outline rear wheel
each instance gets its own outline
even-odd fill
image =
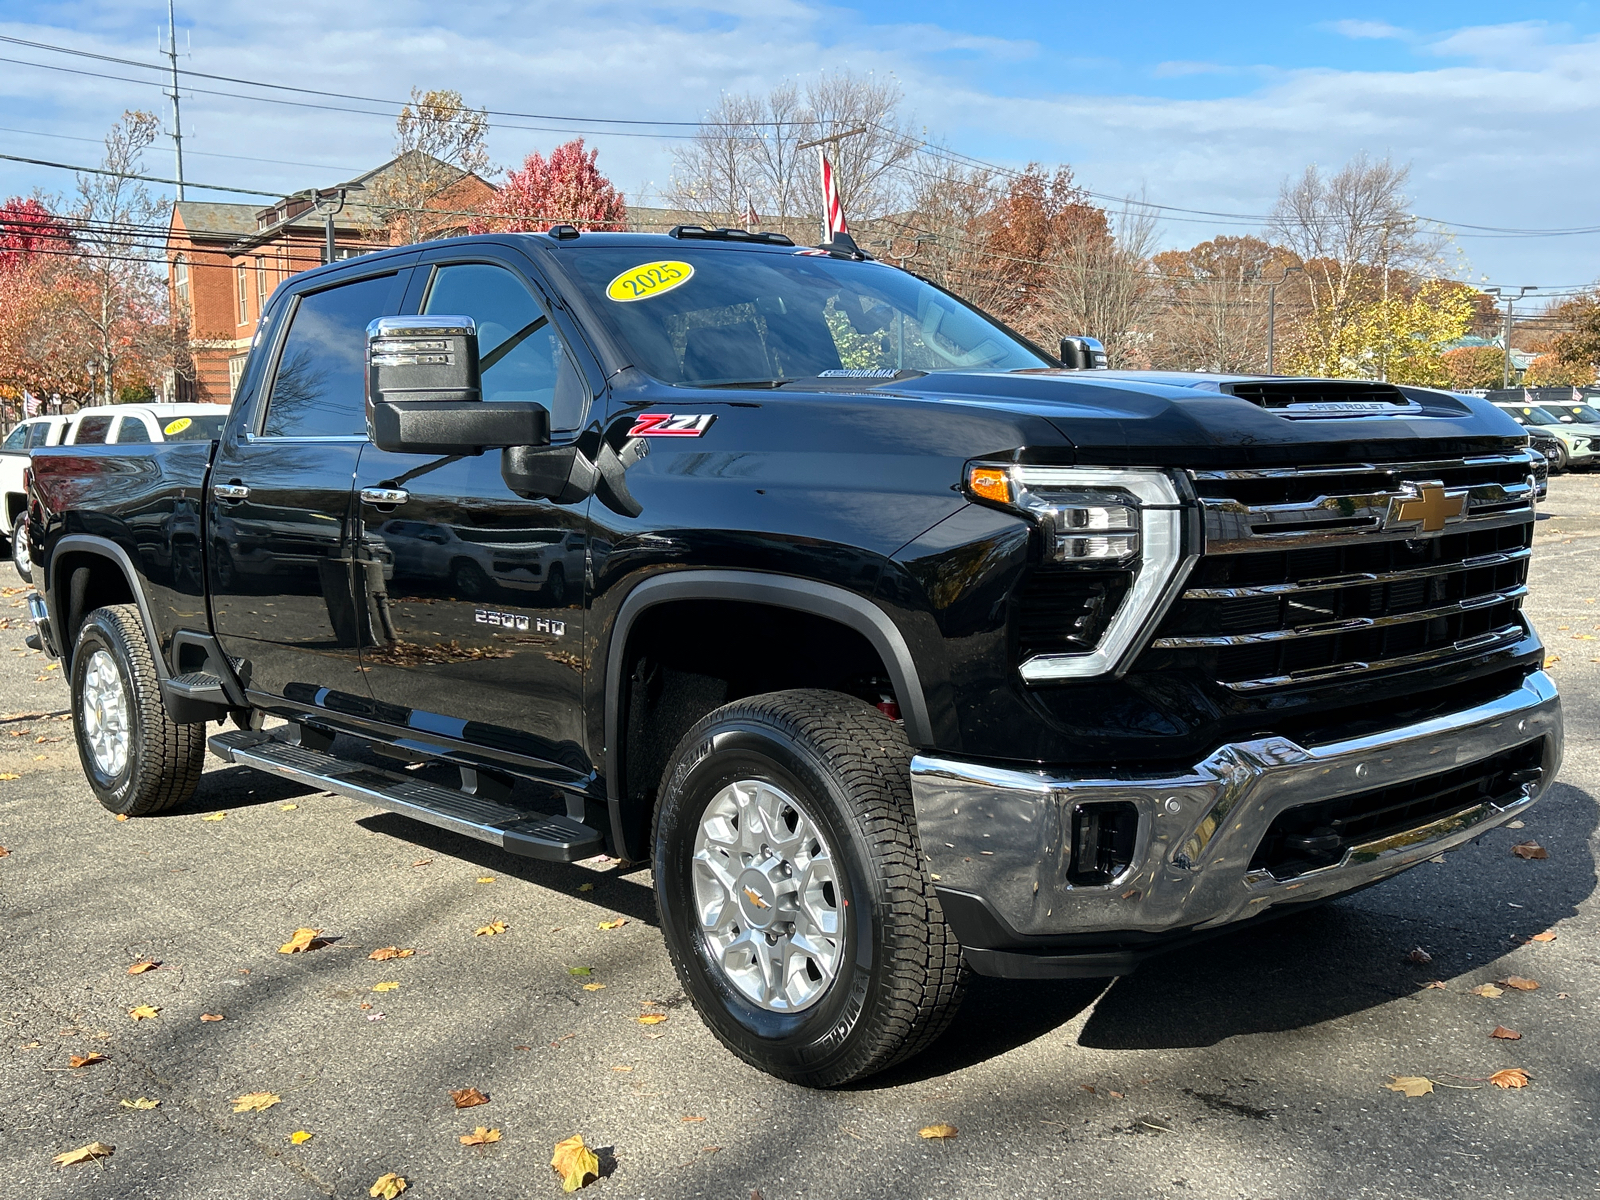
[[[823,691],[787,691],[740,700],[708,715],[679,743],[656,811],[654,841],[656,890],[664,938],[682,986],[716,1036],[737,1055],[774,1076],[809,1086],[839,1086],[881,1070],[925,1048],[944,1030],[958,1007],[964,979],[960,947],[946,926],[920,853],[909,790],[909,748],[900,727],[855,697]]]
[[[557,607],[563,606],[566,602],[567,584],[564,567],[558,562],[551,565],[548,571],[545,584],[545,599],[551,605]]]
[[[481,600],[487,595],[489,588],[489,579],[481,567],[469,560],[459,560],[452,571],[452,585],[457,598],[465,600]]]
[[[156,813],[190,799],[199,783],[205,751],[205,724],[175,724],[165,712],[152,653],[136,609],[129,604],[93,610],[80,629],[72,662],[72,702],[76,740],[84,772],[101,805],[115,813],[136,817]]]
[[[26,582],[32,583],[31,568],[31,555],[28,543],[28,528],[26,514],[21,514],[15,521],[12,535],[11,554],[13,565],[20,577]]]

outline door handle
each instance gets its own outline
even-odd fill
[[[235,483],[228,484],[214,484],[212,490],[214,497],[222,501],[236,503],[244,500],[249,496],[250,490],[247,486]]]
[[[409,499],[409,493],[401,488],[377,487],[366,487],[359,490],[359,497],[363,502],[377,506],[394,506],[406,503]]]

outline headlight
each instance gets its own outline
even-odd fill
[[[973,464],[967,466],[966,491],[973,500],[1010,509],[1030,518],[1040,529],[1046,563],[1133,573],[1130,586],[1095,648],[1082,653],[1036,654],[1018,668],[1024,680],[1034,682],[1099,675],[1115,669],[1133,643],[1163,611],[1183,560],[1183,506],[1171,476],[1160,470]]]

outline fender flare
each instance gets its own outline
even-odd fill
[[[605,768],[607,796],[615,845],[623,848],[621,777],[621,698],[625,648],[633,625],[646,610],[660,603],[687,599],[745,601],[801,611],[835,621],[861,634],[879,655],[894,687],[908,739],[915,749],[933,746],[932,725],[926,698],[912,655],[903,635],[884,610],[865,597],[837,586],[797,577],[747,570],[680,570],[648,578],[633,588],[620,606],[606,645],[605,692]]]
[[[65,635],[66,627],[60,601],[62,595],[59,568],[63,556],[74,552],[91,553],[115,562],[122,572],[134,597],[159,680],[165,681],[170,678],[170,672],[158,639],[155,625],[141,581],[141,576],[128,552],[114,541],[97,535],[71,534],[60,538],[51,549],[49,569],[50,583],[48,594],[51,602],[53,627]],[[70,670],[72,645],[61,645],[64,664]]]

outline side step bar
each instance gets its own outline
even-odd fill
[[[312,748],[283,741],[264,731],[227,731],[208,738],[209,749],[224,760],[350,797],[371,805],[504,848],[508,852],[545,861],[574,862],[603,852],[602,833],[569,817],[533,814],[503,803],[432,784],[394,772],[344,760]]]

